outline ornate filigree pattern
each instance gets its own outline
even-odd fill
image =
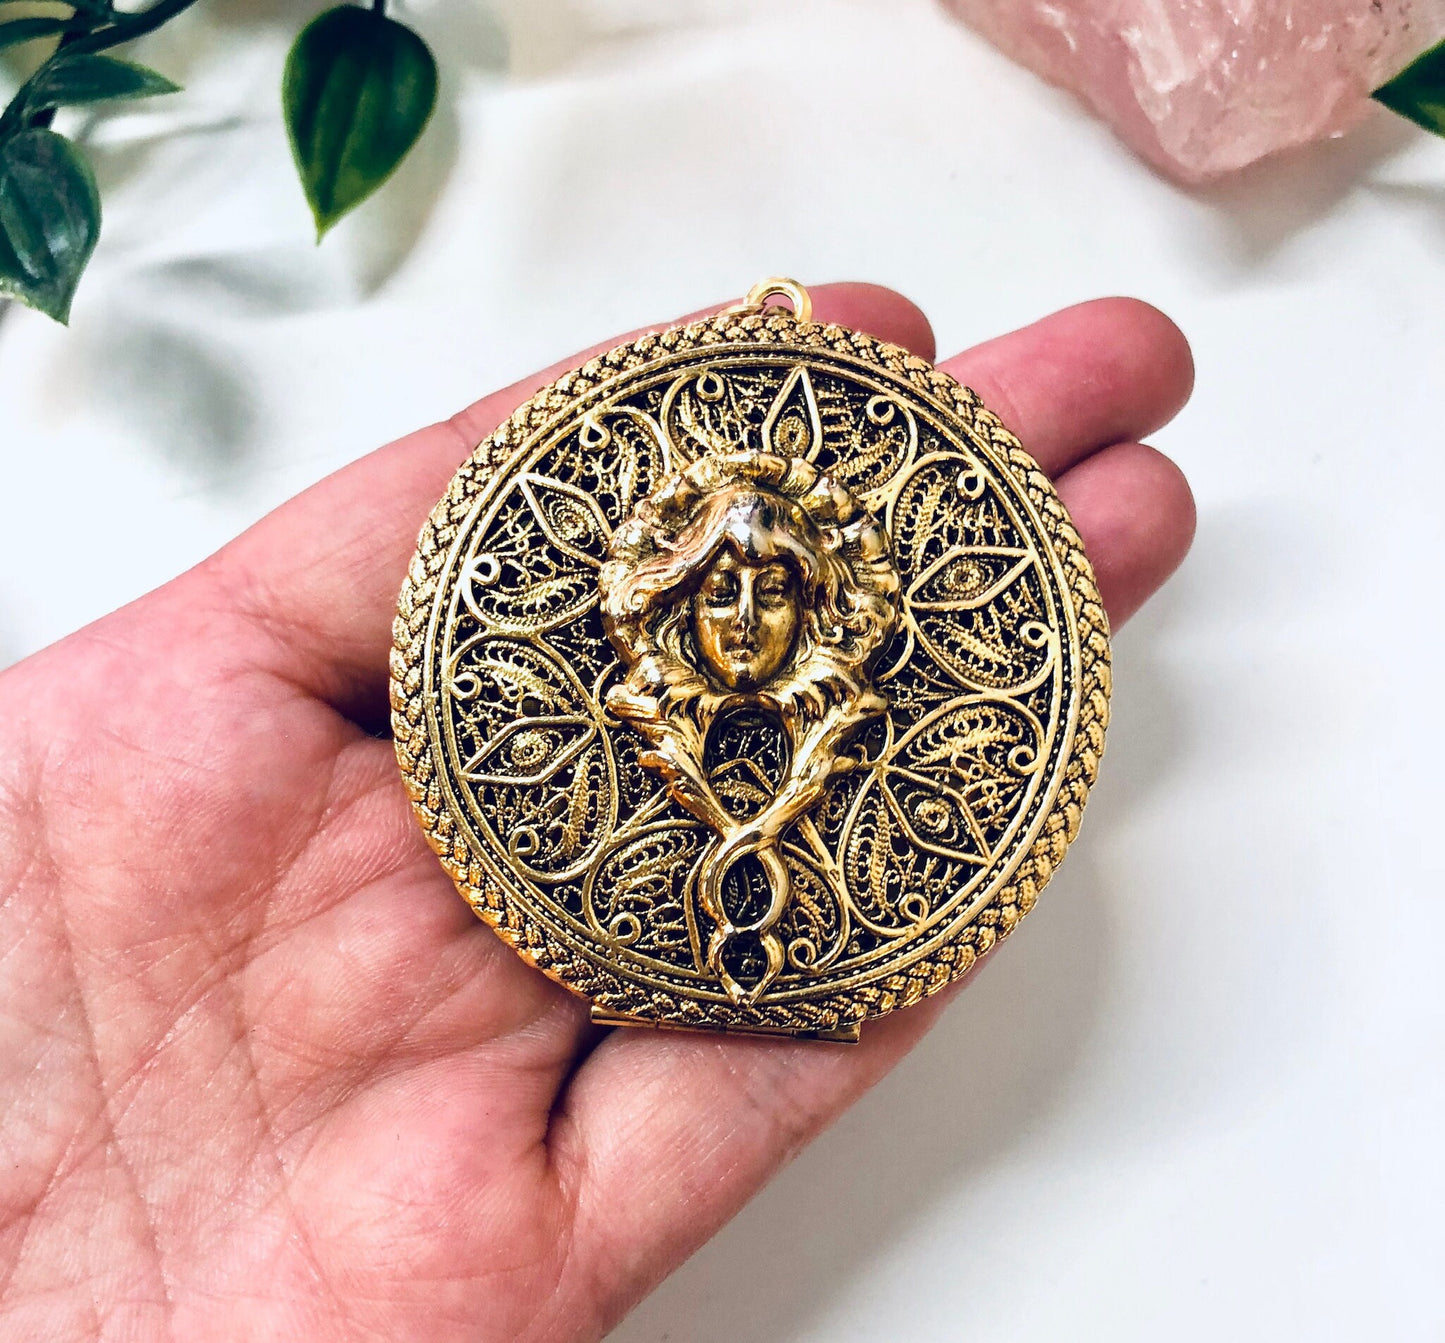
[[[966,972],[1030,907],[1072,838],[1102,750],[1108,695],[1107,626],[1080,543],[1046,478],[971,393],[922,361],[856,333],[778,315],[727,315],[618,348],[540,393],[474,453],[427,524],[398,609],[392,692],[397,753],[426,833],[473,907],[537,965],[609,1011],[682,1026],[831,1032],[913,1001]],[[674,622],[677,676],[659,671],[657,640],[615,602],[617,566],[656,560],[657,493],[695,485],[701,499],[742,472],[801,498],[827,492],[836,548],[887,612],[852,646],[836,631],[817,643],[836,654],[826,676],[809,683],[805,640],[787,627],[787,658],[753,685],[744,661],[709,672],[685,621]],[[690,601],[699,579],[679,564],[676,591]]]

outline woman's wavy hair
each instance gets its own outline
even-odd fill
[[[730,546],[744,560],[788,563],[798,579],[803,613],[789,665],[752,697],[790,710],[805,701],[817,711],[856,699],[866,688],[866,670],[894,628],[899,581],[884,529],[851,494],[807,462],[770,453],[750,452],[707,455],[667,479],[616,534],[600,576],[603,614],[609,633],[630,667],[628,690],[678,703],[726,697],[702,673],[687,601],[720,551]]]

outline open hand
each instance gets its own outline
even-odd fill
[[[944,1006],[936,999],[866,1027],[859,1047],[593,1029],[584,1003],[525,965],[471,914],[421,839],[384,733],[391,614],[419,526],[470,449],[559,368],[487,398],[456,417],[371,454],[289,502],[191,573],[0,674],[0,1335],[7,1339],[593,1340],[729,1218],[788,1157],[897,1061]],[[1111,299],[1073,308],[941,365],[980,392],[1055,479],[1089,550],[1114,625],[1127,618],[1180,562],[1193,532],[1192,502],[1178,469],[1137,440],[1170,420],[1191,390],[1190,352],[1173,324],[1143,303]],[[864,285],[815,290],[817,315],[934,356],[924,317],[898,295]]]

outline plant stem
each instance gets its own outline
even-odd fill
[[[69,32],[63,35],[49,61],[54,61],[61,53],[69,48],[85,34],[78,32]],[[44,110],[31,121],[32,126],[40,128],[49,128],[53,122],[58,108],[52,107]]]
[[[146,35],[190,7],[197,0],[157,0],[147,8],[133,12],[112,11],[91,30],[67,33],[50,56],[17,91],[0,116],[0,138],[28,126],[48,127],[54,119],[54,109],[47,109],[28,117],[25,110],[28,96],[36,84],[54,64],[77,55],[100,52]],[[94,12],[81,5],[73,5],[74,17],[94,17]]]
[[[97,52],[146,35],[190,7],[197,0],[158,0],[148,8],[132,13],[116,12],[113,23],[84,36],[71,47],[69,55]]]

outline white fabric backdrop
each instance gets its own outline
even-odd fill
[[[19,309],[0,320],[0,440],[7,476],[0,533],[0,659],[19,657],[173,575],[302,486],[375,445],[586,343],[738,293],[763,274],[876,279],[907,291],[932,313],[944,352],[1097,293],[1134,292],[1170,310],[1196,342],[1200,390],[1183,420],[1157,438],[1190,472],[1200,504],[1199,542],[1183,573],[1117,641],[1115,724],[1081,844],[1039,908],[927,1043],[617,1332],[618,1343],[987,1339],[1441,1338],[1442,1060],[1439,655],[1445,282],[1445,145],[1389,122],[1193,196],[1154,179],[1100,128],[920,0],[438,0],[408,12],[441,57],[444,96],[434,127],[393,184],[316,250],[288,158],[275,93],[284,47],[307,13],[277,0],[206,0],[143,54],[189,87],[178,99],[99,121],[91,133],[105,196],[106,231],[67,332]]]

